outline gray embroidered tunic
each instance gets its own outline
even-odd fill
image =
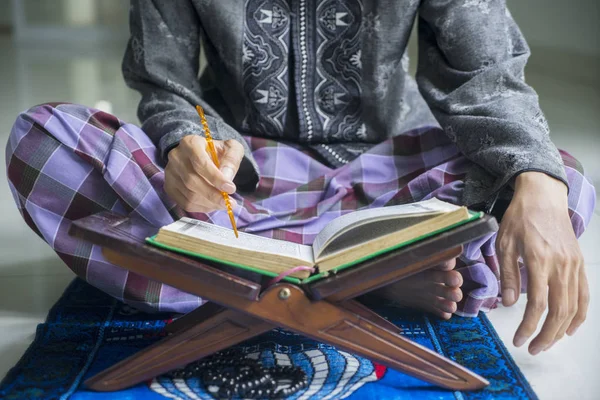
[[[237,139],[245,146],[246,156],[235,181],[240,190],[252,190],[258,182],[259,172],[241,135],[263,136],[310,146],[334,166],[343,165],[377,143],[411,129],[431,125],[440,126],[473,164],[466,177],[463,203],[472,206],[488,203],[518,173],[530,170],[542,171],[567,183],[559,152],[550,140],[548,128],[535,91],[524,82],[524,68],[529,55],[527,44],[502,0],[132,0],[130,16],[131,36],[123,63],[125,81],[142,94],[138,112],[144,130],[158,146],[164,161],[168,152],[185,135],[202,132],[194,106],[198,103],[205,108],[211,130],[217,139]],[[412,26],[418,19],[419,59],[416,82],[408,73],[408,60],[405,53]],[[201,45],[209,64],[200,76],[199,59]]]

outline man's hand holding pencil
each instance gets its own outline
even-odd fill
[[[220,168],[216,165],[210,153],[207,138],[196,135],[191,135],[183,137],[178,146],[169,152],[167,165],[165,169],[165,191],[173,200],[187,212],[209,212],[217,210],[228,209],[222,192],[229,194],[235,193],[236,189],[233,179],[238,170],[244,155],[243,146],[237,141],[232,139],[224,141],[218,140],[212,140]],[[234,199],[230,199],[231,206],[235,207],[236,203]]]

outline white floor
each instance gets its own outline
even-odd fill
[[[78,49],[58,49],[15,47],[8,39],[0,37],[0,141],[4,147],[12,123],[18,112],[36,104],[49,101],[68,101],[92,105],[102,100],[112,102],[113,112],[124,120],[135,121],[135,112],[138,96],[123,85],[120,71],[121,47],[103,47],[101,54],[93,47]],[[0,378],[16,363],[33,338],[37,324],[43,321],[47,312],[74,276],[44,243],[28,229],[16,211],[3,172],[0,176],[0,316]],[[600,388],[597,373],[600,362],[600,347],[595,339],[600,327],[600,305],[598,301],[600,281],[600,250],[600,216],[596,215],[588,231],[581,240],[586,259],[592,294],[592,300],[588,320],[575,337],[566,339],[549,352],[536,357],[529,356],[524,349],[515,349],[511,344],[512,336],[523,313],[522,303],[510,309],[497,309],[490,316],[498,331],[541,399],[597,399]],[[592,178],[600,184],[600,98],[599,87],[584,83],[560,79],[534,71],[529,71],[528,80],[539,91],[542,104],[549,120],[555,142],[561,147],[571,152],[583,162]],[[0,165],[4,166],[4,151],[0,151]]]

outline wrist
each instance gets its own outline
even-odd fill
[[[566,184],[562,181],[542,172],[532,171],[524,172],[518,175],[514,179],[514,184],[515,190],[526,187],[541,189],[548,189],[562,191],[567,195],[568,189]]]
[[[568,188],[564,182],[549,175],[541,172],[536,172],[530,171],[519,174],[515,179],[515,197],[518,197],[527,202],[532,199],[535,202],[542,201],[548,204],[564,205],[568,205]]]

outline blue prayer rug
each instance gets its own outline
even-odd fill
[[[289,398],[294,399],[397,399],[537,399],[535,394],[504,346],[486,316],[482,314],[476,318],[453,317],[450,321],[444,321],[419,313],[384,307],[376,310],[403,329],[403,334],[412,340],[450,358],[488,379],[491,384],[486,389],[473,392],[455,392],[441,389],[368,360],[290,332],[277,329],[236,346],[246,357],[260,360],[264,366],[285,365],[298,366],[307,374],[308,386]],[[7,375],[0,385],[0,399],[71,399],[75,400],[128,399],[213,399],[198,377],[184,379],[162,376],[123,391],[108,393],[92,392],[83,387],[82,382],[95,374],[161,339],[166,335],[163,328],[173,319],[171,314],[144,314],[118,301],[80,280],[75,280],[50,312],[46,322],[38,326],[35,340],[18,363]]]

